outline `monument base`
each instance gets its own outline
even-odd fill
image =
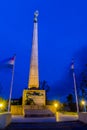
[[[53,112],[46,108],[46,99],[45,90],[24,90],[23,93],[23,98],[22,102],[23,112],[24,117],[53,117],[54,116]]]
[[[40,109],[41,107],[37,108],[39,107],[36,108],[29,105],[28,105],[24,107],[21,105],[11,105],[11,114],[14,115],[23,115],[23,108],[25,108],[26,110],[26,108],[29,109],[35,108],[36,109]],[[56,107],[55,109],[54,105],[46,105],[45,108],[46,109],[50,110],[51,112],[55,114],[56,112]],[[41,108],[43,108],[44,110],[44,107]],[[29,108],[27,108],[27,107],[28,107]]]
[[[45,90],[24,90],[23,93],[23,99],[22,104],[23,106],[28,105],[34,105],[37,106],[35,105],[40,106],[45,106],[46,105],[46,101]]]
[[[23,117],[54,117],[55,115],[48,109],[44,108],[40,109],[34,109],[36,108],[32,109],[24,109],[23,115],[25,116]],[[26,106],[25,108],[27,108]]]

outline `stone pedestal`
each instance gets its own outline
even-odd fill
[[[45,90],[24,90],[23,93],[23,97],[22,104],[23,106],[28,105],[34,105],[37,106],[35,105],[40,106],[45,106],[46,105],[46,101]]]

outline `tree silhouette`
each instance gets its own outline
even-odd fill
[[[48,81],[42,80],[44,81],[40,82],[40,88],[41,90],[45,90],[46,92],[46,100],[48,97],[48,92],[50,91],[50,87],[47,82]]]
[[[67,98],[68,108],[69,106],[70,111],[76,111],[76,103],[74,103],[74,99],[73,94],[69,94],[66,98]]]
[[[0,95],[2,92],[2,84],[0,82]]]
[[[80,84],[78,89],[79,93],[79,98],[82,99],[87,99],[87,64],[85,70],[83,70],[80,74]]]
[[[40,82],[40,89],[43,90],[44,90],[48,93],[50,89],[50,87],[47,83],[47,81],[43,80],[45,81]]]

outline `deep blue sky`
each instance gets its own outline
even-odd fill
[[[87,58],[82,59],[85,57],[85,53],[83,57],[84,50],[84,48],[86,53],[87,43],[87,0],[35,0],[29,1],[31,0],[3,0],[5,1],[0,1],[0,60],[13,56],[14,53],[16,53],[16,59],[15,70],[13,90],[12,97],[20,97],[22,93],[24,88],[27,87],[28,83],[28,79],[30,60],[30,55],[32,42],[33,22],[33,14],[35,10],[39,10],[38,24],[39,28],[38,27],[39,39],[39,69],[40,81],[46,80],[51,87],[50,92],[50,98],[61,98],[69,92],[73,86],[73,82],[69,82],[71,78],[69,74],[70,66],[69,66],[73,57],[76,62],[75,63],[76,66],[81,66],[83,62],[84,59],[85,62]],[[9,93],[11,77],[11,70],[7,71],[1,71],[0,74],[0,82],[2,86],[2,93],[3,97],[8,97]]]

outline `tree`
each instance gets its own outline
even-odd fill
[[[73,96],[74,95],[70,94],[67,96],[67,102],[71,104],[72,102],[73,104]]]
[[[45,92],[49,92],[50,88],[48,84],[47,85],[47,81],[43,80],[44,81],[40,82],[40,89],[45,90],[47,91]]]
[[[79,98],[82,99],[87,99],[87,64],[85,70],[83,70],[80,74],[80,84],[78,89],[79,93]]]
[[[71,111],[76,111],[76,103],[74,103],[74,98],[72,94],[70,94],[66,97],[67,99],[68,106],[70,110]]]
[[[22,95],[19,99],[19,105],[22,105]]]
[[[2,92],[2,84],[0,82],[0,95]]]
[[[20,98],[16,99],[11,99],[11,105],[22,105],[22,95]]]
[[[50,91],[50,87],[47,82],[48,81],[42,80],[44,81],[40,82],[40,88],[41,90],[45,90],[46,92],[46,100],[48,97],[48,92]]]

